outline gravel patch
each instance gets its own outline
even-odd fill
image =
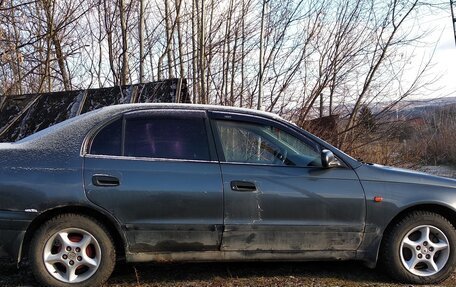
[[[455,167],[445,166],[424,166],[420,168],[418,170],[431,174],[446,177],[452,178],[456,178],[456,169]]]
[[[207,287],[264,286],[303,286],[322,287],[326,286],[349,287],[374,286],[379,287],[408,287],[413,285],[398,284],[394,282],[379,269],[373,270],[369,269],[358,262],[346,261],[348,262],[328,262],[264,263],[253,262],[247,263],[213,263],[159,264],[120,264],[115,271],[105,286],[131,287],[136,286],[184,287],[197,286]],[[0,266],[0,286],[38,286],[30,276],[20,275],[12,265]],[[453,274],[450,278],[440,285],[432,286],[456,286],[456,274]]]

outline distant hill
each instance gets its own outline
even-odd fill
[[[399,103],[393,108],[388,112],[384,114],[384,117],[389,118],[404,118],[408,119],[424,117],[427,115],[443,108],[446,108],[454,106],[456,109],[456,97],[445,97],[443,98],[438,98],[422,100],[405,100]],[[390,105],[390,103],[385,102],[378,104],[372,109],[374,113],[378,113],[386,107]]]
[[[440,98],[424,100],[414,100],[404,101],[400,106],[400,112],[399,110],[400,115],[405,116],[409,118],[422,117],[430,113],[434,112],[443,108],[454,107],[456,108],[456,97],[447,97],[443,98]]]

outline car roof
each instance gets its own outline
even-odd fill
[[[121,114],[138,111],[142,111],[158,109],[164,109],[184,111],[198,110],[203,111],[219,111],[266,117],[284,121],[279,116],[272,113],[243,108],[239,108],[211,105],[159,103],[139,103],[135,104],[123,104],[108,106],[94,110],[66,120],[57,124],[37,132],[15,143],[24,144],[49,145],[49,141],[57,144],[63,138],[72,143],[82,142],[85,135],[99,123]]]
[[[227,106],[215,105],[193,104],[185,104],[163,103],[142,103],[138,104],[122,104],[104,107],[95,111],[105,112],[114,111],[116,112],[121,110],[123,112],[140,110],[149,109],[168,109],[191,110],[198,110],[215,111],[246,114],[250,115],[263,116],[276,119],[283,119],[279,116],[274,113],[251,109]]]

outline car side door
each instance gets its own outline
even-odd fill
[[[130,252],[194,251],[219,250],[223,220],[223,196],[220,167],[217,160],[212,136],[208,137],[210,129],[205,111],[159,110],[149,110],[129,113],[107,124],[98,131],[89,144],[84,159],[84,180],[87,197],[94,203],[102,207],[112,214],[121,222],[127,238]]]
[[[221,164],[225,199],[223,241],[221,249],[227,251],[249,250],[256,251],[303,251],[336,250],[353,251],[357,249],[363,238],[366,212],[364,191],[354,171],[346,165],[334,168],[323,168],[321,161],[321,147],[302,134],[280,122],[271,119],[223,112],[212,112],[211,117]]]

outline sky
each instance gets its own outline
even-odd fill
[[[435,83],[429,86],[428,92],[418,97],[420,98],[449,97],[456,97],[456,45],[454,36],[450,5],[448,2],[447,9],[435,9],[434,13],[430,13],[417,20],[416,31],[421,31],[428,30],[429,32],[423,40],[423,44],[421,48],[417,49],[415,57],[417,65],[419,58],[428,57],[433,53],[432,60],[432,67],[429,71],[428,78],[436,77]]]

